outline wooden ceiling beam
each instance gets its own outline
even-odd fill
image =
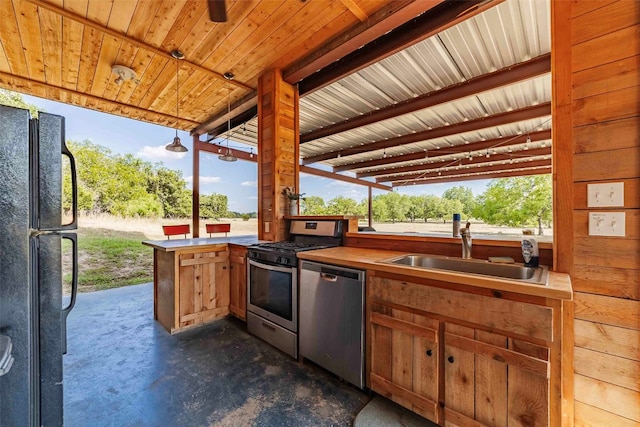
[[[378,122],[431,107],[518,82],[542,75],[550,72],[550,54],[545,54],[528,61],[510,66],[497,71],[474,78],[462,83],[457,84],[413,98],[376,110],[371,111],[365,114],[349,118],[341,122],[300,135],[300,144]]]
[[[303,164],[309,164],[335,158],[354,155],[374,150],[379,150],[452,135],[528,120],[547,116],[551,114],[551,104],[550,102],[538,105],[475,119],[446,126],[435,128],[384,140],[382,140],[351,148],[331,152],[309,157],[303,159]]]
[[[423,151],[368,161],[344,165],[332,168],[334,172],[339,172],[358,169],[367,169],[379,166],[383,166],[387,167],[391,165],[411,161],[424,160],[428,159],[437,161],[438,158],[455,154],[494,148],[495,147],[507,147],[521,144],[526,142],[528,135],[532,142],[537,142],[551,139],[551,130],[544,130],[527,134],[507,136],[500,138],[449,147],[445,147],[441,149],[434,149],[427,152]],[[367,171],[357,174],[358,177],[363,177],[381,175],[390,169],[386,168],[382,170]],[[399,171],[404,169],[404,167],[397,167],[392,171]],[[421,165],[426,167],[426,163]],[[408,168],[414,166],[405,166]]]
[[[299,172],[332,179],[353,184],[366,186],[371,188],[375,188],[388,191],[392,191],[392,187],[374,182],[347,176],[336,174],[332,172],[318,169],[307,166],[301,165],[299,167]]]
[[[444,171],[439,171],[440,168],[435,168],[419,173],[396,176],[377,178],[375,182],[397,182],[410,181],[424,178],[430,175],[435,176],[454,176],[462,174],[473,174],[489,172],[499,172],[506,169],[508,170],[522,168],[551,167],[552,162],[551,158],[530,161],[519,159],[519,162],[508,165],[496,164],[484,166],[480,163],[475,166],[466,165],[461,165],[460,169],[448,169]]]
[[[224,151],[227,148],[217,144],[213,144],[202,141],[198,141],[197,146],[200,151],[210,153],[216,155],[223,154],[218,151],[221,147]],[[256,163],[258,157],[256,153],[251,154],[251,153],[236,149],[232,149],[232,154],[239,159],[247,161]]]
[[[374,13],[364,22],[360,23],[338,35],[305,57],[283,70],[283,79],[290,84],[295,84],[363,46],[421,14],[426,10],[440,3],[445,0],[399,0],[391,2]]]
[[[252,117],[257,114],[257,94],[251,93],[232,105],[230,113],[225,112],[221,114],[216,114],[210,117],[191,131],[191,135],[202,135],[208,133],[214,137],[225,131],[230,116],[233,123],[234,119],[239,116],[246,116],[248,111],[252,111],[253,113]],[[222,131],[216,134],[216,128],[220,127],[224,128]]]
[[[145,43],[127,35],[81,16],[50,3],[45,2],[41,0],[25,0],[49,11],[89,27],[113,37],[127,42],[139,48],[147,50],[167,59],[175,61],[170,52],[166,52],[156,47]],[[217,79],[224,81],[243,89],[255,92],[255,88],[236,80],[228,80],[221,74],[203,67],[199,65],[183,59],[180,62],[195,70],[197,70]]]
[[[416,43],[426,39],[458,23],[464,21],[503,1],[501,0],[488,1],[484,0],[467,0],[453,1],[449,0],[441,3],[402,25],[371,41],[336,60],[298,83],[300,96],[302,96],[326,86],[342,78],[396,53]]]
[[[509,177],[549,174],[552,172],[552,168],[544,166],[537,168],[506,170],[501,172],[497,172],[473,175],[474,174],[461,174],[454,176],[436,176],[431,178],[427,178],[399,183],[395,183],[392,187],[397,187],[415,185],[434,184],[452,182],[458,182],[475,180],[486,179],[508,178]]]
[[[198,124],[198,123],[188,119],[181,118],[171,115],[113,101],[59,86],[10,74],[0,71],[0,86],[4,86],[13,91],[29,94],[31,93],[26,88],[32,89],[29,85],[36,85],[44,89],[52,89],[60,92],[94,101],[97,105],[91,109],[111,114],[117,114],[112,110],[100,109],[99,106],[102,103],[109,105],[120,111],[120,115],[136,120],[149,121],[143,118],[148,114],[152,114],[159,119],[151,123],[162,125],[169,127],[175,127],[177,122],[181,130],[188,129]],[[49,97],[49,99],[54,101],[63,102],[62,100]],[[88,108],[82,105],[77,105],[81,107]],[[63,101],[65,102],[74,105],[71,102]]]
[[[470,160],[466,158],[455,160],[446,160],[403,167],[383,169],[367,173],[357,174],[358,178],[377,176],[380,177],[384,176],[386,177],[409,172],[427,172],[436,169],[458,164],[463,165],[478,165],[484,163],[502,161],[500,162],[515,160],[521,161],[527,158],[541,156],[547,156],[552,154],[552,147],[548,147],[510,153],[490,155],[487,159],[485,155],[474,157]]]

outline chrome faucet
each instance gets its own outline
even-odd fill
[[[460,232],[462,243],[462,259],[469,259],[473,257],[471,256],[472,250],[472,237],[470,231],[470,222],[466,222],[466,228],[461,229]]]

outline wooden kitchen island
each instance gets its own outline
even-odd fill
[[[146,241],[143,244],[154,248],[154,317],[170,334],[192,327],[201,325],[229,314],[244,319],[246,303],[246,247],[260,242],[256,236],[239,236],[226,238],[204,238]]]

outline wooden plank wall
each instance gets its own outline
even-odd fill
[[[561,156],[555,164],[556,168],[568,167],[572,171],[569,190],[562,182],[556,183],[556,200],[571,196],[572,204],[568,212],[571,218],[565,222],[572,225],[571,234],[562,234],[558,243],[569,250],[557,252],[557,265],[570,269],[574,291],[575,313],[574,377],[575,381],[575,426],[637,426],[640,422],[640,145],[640,2],[626,0],[572,1],[570,7],[555,4],[555,13],[569,14],[555,20],[553,31],[556,39],[568,37],[566,23],[570,29],[570,48],[568,57],[555,61],[570,61],[571,68],[564,74],[560,65],[554,74],[556,88],[569,87],[571,111],[566,115],[562,103],[562,94],[555,100],[554,127],[564,128],[568,118],[572,124],[563,140],[555,133],[554,145],[571,146],[570,158],[563,162]],[[626,237],[598,237],[588,235],[588,212],[613,211],[626,213]],[[624,206],[619,208],[587,208],[587,184],[605,182],[624,182]]]
[[[288,201],[282,193],[285,187],[299,188],[298,174],[299,164],[298,93],[295,87],[283,81],[280,70],[272,70],[260,77],[258,92],[258,150],[260,158],[258,162],[258,235],[261,240],[279,241],[287,239],[286,221],[282,218],[288,214]]]

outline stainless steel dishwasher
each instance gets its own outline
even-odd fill
[[[306,261],[302,261],[300,268],[299,343],[299,355],[314,362],[360,388],[364,388],[364,285],[365,275],[364,271]]]

